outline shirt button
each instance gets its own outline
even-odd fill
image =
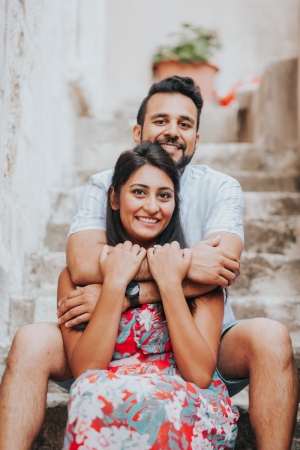
[[[139,309],[138,307],[137,312],[139,312],[140,314],[141,310],[140,307]]]

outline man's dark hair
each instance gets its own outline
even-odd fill
[[[121,188],[128,180],[132,174],[142,167],[147,164],[158,168],[168,175],[174,184],[174,193],[175,207],[170,222],[163,232],[157,238],[157,244],[163,245],[174,241],[178,241],[181,248],[185,248],[186,245],[180,221],[179,197],[180,175],[176,165],[169,154],[159,145],[148,141],[144,141],[133,149],[123,152],[119,157],[115,166],[114,173],[111,184],[114,188],[116,199],[118,201],[120,194]],[[107,206],[106,223],[107,243],[112,246],[116,246],[118,243],[122,243],[128,239],[123,226],[121,222],[119,210],[114,210],[111,206],[109,197],[108,195]]]
[[[195,83],[193,79],[189,77],[182,77],[174,75],[154,84],[151,86],[147,96],[142,102],[138,111],[137,118],[137,123],[143,127],[146,112],[147,104],[150,98],[154,95],[158,93],[168,93],[172,94],[177,93],[184,95],[190,98],[194,103],[196,107],[197,111],[197,129],[198,131],[200,120],[200,116],[203,104],[203,100],[199,88]]]

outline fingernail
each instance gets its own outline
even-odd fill
[[[106,243],[103,248],[103,249],[107,247],[108,247]]]
[[[62,321],[60,317],[58,320],[59,325],[60,324],[61,324]]]
[[[65,325],[68,329],[69,326],[69,323],[67,322],[66,321]]]
[[[59,308],[61,306],[61,302],[59,300],[58,305]]]

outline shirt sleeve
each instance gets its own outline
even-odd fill
[[[220,185],[215,193],[205,225],[204,232],[205,237],[210,234],[221,231],[225,231],[237,234],[244,240],[243,215],[243,210],[244,206],[242,189],[239,183],[234,179],[228,176]]]
[[[77,212],[73,219],[69,230],[68,237],[73,234],[79,231],[90,230],[94,229],[99,230],[106,230],[106,216],[107,194],[107,188],[104,183],[95,176],[92,176],[89,180],[88,184],[85,186],[81,195]]]

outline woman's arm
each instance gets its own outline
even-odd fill
[[[173,350],[178,369],[185,380],[193,382],[202,388],[206,388],[210,385],[217,361],[218,348],[220,340],[224,308],[224,302],[222,290],[208,302],[200,299],[196,300],[197,309],[192,317],[185,298],[182,287],[182,281],[189,266],[191,255],[187,256],[187,250],[181,251],[177,242],[165,245],[162,249],[148,250],[147,256],[152,274],[158,284],[168,325]]]
[[[116,341],[119,323],[123,307],[125,289],[129,281],[133,278],[146,254],[145,250],[136,245],[132,246],[131,242],[126,242],[113,248],[106,246],[102,251],[100,257],[100,262],[101,270],[104,275],[104,281],[101,292],[91,319],[84,332],[75,332],[63,326],[61,328],[63,335],[64,343],[70,367],[74,376],[77,377],[89,369],[107,369],[112,357]],[[59,290],[59,295],[64,293]]]

